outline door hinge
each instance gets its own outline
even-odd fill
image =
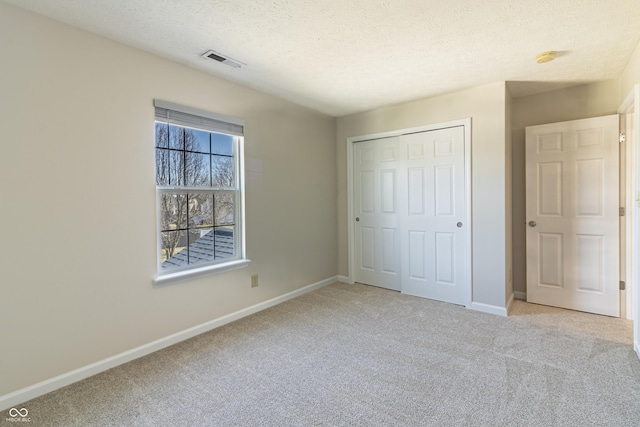
[[[624,290],[626,289],[626,285],[625,281],[621,281],[619,282],[620,286],[620,290]]]
[[[624,207],[620,207],[619,210],[619,215],[621,216],[625,216],[626,214],[626,208]]]
[[[626,138],[625,134],[621,132],[619,136],[619,143],[624,143],[626,139]]]

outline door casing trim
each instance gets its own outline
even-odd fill
[[[640,194],[640,85],[636,83],[618,109],[618,114],[634,114],[634,135],[626,135],[627,153],[626,189],[627,203],[627,236],[628,242],[626,246],[626,277],[630,292],[626,291],[627,305],[627,319],[631,313],[634,324],[634,350],[640,359],[640,264],[639,260],[640,244],[640,204],[638,200]],[[628,306],[631,301],[631,307]]]

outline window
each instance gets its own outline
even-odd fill
[[[245,258],[243,224],[243,172],[242,168],[243,142],[243,121],[162,101],[155,100],[155,129],[156,183],[158,214],[158,276],[155,282],[165,282],[186,277],[242,267],[249,263]]]

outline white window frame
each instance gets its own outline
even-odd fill
[[[161,186],[156,185],[156,222],[157,244],[156,252],[157,262],[157,274],[153,281],[155,285],[164,285],[246,267],[251,262],[246,256],[244,194],[244,120],[214,113],[161,100],[154,100],[155,114],[155,122],[159,121],[183,127],[191,128],[226,134],[233,136],[233,156],[235,172],[235,188],[216,189],[211,187]],[[212,260],[211,262],[188,265],[167,271],[162,270],[161,205],[161,194],[185,194],[187,193],[208,193],[212,194],[229,193],[234,194],[234,256],[220,260]],[[156,152],[154,130],[154,158]]]

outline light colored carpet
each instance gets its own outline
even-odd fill
[[[398,426],[640,426],[640,362],[631,348],[632,326],[629,321],[533,305],[517,301],[508,319],[364,285],[334,284],[23,404],[29,411],[32,425],[69,426]]]

